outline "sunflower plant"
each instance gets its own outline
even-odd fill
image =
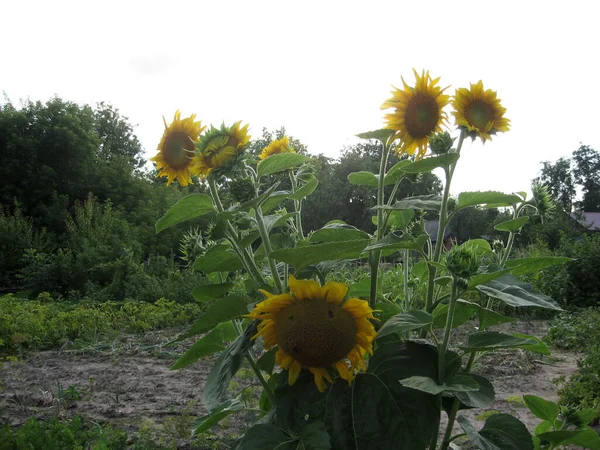
[[[271,143],[255,155],[248,154],[248,126],[240,123],[207,130],[193,116],[182,120],[178,111],[172,124],[167,125],[155,159],[160,175],[186,186],[195,176],[209,191],[184,197],[157,222],[157,231],[201,215],[212,215],[212,229],[203,231],[211,241],[192,264],[194,269],[205,273],[212,283],[195,287],[193,294],[197,301],[209,304],[205,313],[179,340],[197,336],[197,341],[172,367],[183,368],[206,356],[218,353],[201,395],[208,414],[197,421],[195,433],[202,433],[229,415],[248,410],[258,413],[258,421],[236,442],[236,449],[419,449],[456,448],[457,437],[465,437],[480,449],[530,449],[577,443],[578,434],[551,430],[533,436],[517,418],[503,413],[491,416],[479,431],[458,411],[488,406],[494,399],[494,387],[485,377],[471,373],[477,354],[514,347],[548,355],[548,347],[534,336],[496,332],[494,326],[513,320],[499,313],[497,305],[560,309],[556,303],[516,277],[567,262],[568,258],[549,257],[509,259],[514,239],[531,214],[550,215],[553,205],[544,189],[535,185],[530,199],[525,192],[463,192],[451,199],[450,188],[466,137],[485,142],[498,132],[509,132],[510,123],[496,93],[479,82],[452,94],[427,72],[414,72],[415,82],[393,90],[391,98],[381,105],[387,111],[384,128],[357,136],[380,143],[380,171],[350,173],[348,182],[376,189],[377,205],[373,210],[376,231],[373,235],[337,220],[307,234],[302,227],[302,201],[318,187],[309,156],[295,152],[286,136]],[[453,215],[462,209],[476,206],[508,208],[514,216],[495,228],[506,236],[492,244],[476,238],[448,249],[444,245],[445,230]],[[438,168],[444,175],[444,194],[396,198],[400,181]],[[242,364],[249,365],[262,389],[258,408],[249,408],[242,394],[231,399],[226,389]],[[352,259],[368,267],[369,283],[340,283],[329,279],[336,264]],[[401,269],[394,281],[402,295],[392,296],[381,290],[381,259],[400,253]],[[430,236],[425,230],[424,211],[438,215],[437,232]],[[454,340],[452,330],[460,325],[470,330],[466,342]],[[407,156],[388,169],[391,152]],[[479,294],[480,303],[460,298],[470,291]],[[244,281],[245,293],[233,288],[236,277]],[[230,189],[234,201],[222,202],[224,189]],[[442,415],[447,416],[445,429],[440,428]],[[456,127],[452,131],[448,117],[454,117]],[[394,186],[387,197],[385,186]]]

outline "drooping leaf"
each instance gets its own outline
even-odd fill
[[[447,153],[442,155],[425,158],[414,162],[403,167],[402,170],[408,173],[420,173],[429,172],[434,169],[439,167],[443,167],[448,168],[452,164],[458,161],[460,154],[458,153]]]
[[[478,383],[478,389],[473,391],[457,392],[453,394],[461,402],[461,406],[472,408],[485,408],[493,402],[495,398],[495,391],[493,386],[489,380],[482,376],[474,374],[470,374],[468,375]]]
[[[431,324],[433,319],[431,314],[421,310],[414,310],[407,313],[398,314],[387,320],[378,332],[377,338],[380,338],[392,333],[402,333],[406,331],[421,329]]]
[[[590,428],[579,430],[569,430],[551,431],[537,435],[541,440],[550,442],[554,448],[565,445],[575,445],[579,448],[596,450],[600,448],[600,438],[596,432]]]
[[[487,419],[482,429],[478,432],[465,416],[458,416],[457,421],[470,439],[479,449],[486,450],[533,450],[533,443],[532,438],[525,425],[512,415],[506,414],[494,414]]]
[[[344,241],[348,241],[366,239],[370,239],[370,235],[367,233],[351,225],[336,223],[327,224],[322,228],[313,232],[308,240],[313,243]]]
[[[199,340],[180,357],[170,369],[175,370],[181,369],[190,365],[202,358],[218,352],[224,350],[225,346],[224,342],[233,340],[237,336],[231,322],[226,322],[218,325],[208,334]]]
[[[187,332],[178,338],[179,341],[204,333],[208,332],[220,323],[240,317],[248,313],[248,310],[245,298],[237,295],[229,295],[216,302],[204,313],[202,317],[198,320],[189,328]]]
[[[529,216],[522,216],[517,218],[505,221],[498,224],[494,226],[494,229],[499,231],[512,232],[514,233],[519,231],[523,226],[529,220]]]
[[[275,250],[270,255],[271,258],[293,265],[297,271],[309,265],[324,261],[343,259],[358,259],[369,241],[365,239],[360,240],[339,241],[316,244],[301,247]]]
[[[227,282],[226,283],[197,285],[192,291],[192,294],[195,300],[204,303],[221,298],[227,294],[233,287],[233,283]]]
[[[213,366],[207,378],[204,389],[201,396],[202,402],[209,412],[215,410],[224,400],[223,398],[229,385],[231,379],[237,372],[241,366],[244,357],[249,348],[251,348],[255,341],[250,338],[256,334],[257,330],[258,321],[253,321],[242,334],[223,351]]]
[[[193,268],[195,270],[207,273],[218,272],[226,272],[239,270],[243,267],[242,263],[231,247],[225,244],[218,244],[206,250],[208,251],[203,255],[198,257],[194,263]]]
[[[281,226],[285,225],[286,220],[290,218],[294,217],[298,214],[295,212],[290,212],[292,213],[280,214],[268,215],[263,217],[265,227],[268,234],[274,227]]]
[[[538,272],[544,269],[556,265],[560,265],[574,260],[572,258],[552,256],[544,256],[540,257],[535,257],[511,259],[506,262],[506,266],[511,269],[512,275],[519,276]]]
[[[272,174],[291,169],[300,165],[309,159],[308,157],[298,153],[281,153],[270,156],[257,164],[257,173],[259,177]]]
[[[467,375],[457,375],[448,383],[439,384],[433,379],[429,377],[419,376],[415,376],[400,380],[400,382],[403,386],[430,394],[435,395],[445,392],[460,392],[477,391],[479,385],[475,380]]]
[[[319,183],[317,179],[314,175],[310,174],[311,178],[306,183],[296,190],[293,194],[289,195],[289,198],[293,200],[299,201],[303,199],[314,192],[317,187]]]
[[[439,211],[441,207],[441,196],[434,194],[430,194],[428,195],[422,195],[405,198],[397,202],[390,206],[386,205],[373,207],[372,209],[376,210],[380,209],[387,210],[424,209],[423,210]]]
[[[557,419],[559,412],[559,406],[554,402],[547,400],[541,398],[533,395],[524,395],[523,398],[529,409],[535,416],[543,420],[548,421],[552,423]]]
[[[394,232],[385,236],[377,242],[369,244],[364,250],[366,252],[375,250],[404,249],[414,250],[423,253],[423,249],[429,238],[427,235],[421,235],[416,237],[406,234],[401,234]]]
[[[520,307],[528,307],[535,306],[543,308],[558,310],[562,310],[551,297],[533,290],[530,284],[522,282],[513,276],[509,275],[505,275],[482,285],[476,286],[477,289],[492,298],[500,300],[511,306]]]
[[[506,194],[496,191],[485,191],[481,192],[477,192],[463,192],[459,194],[455,210],[458,210],[466,207],[480,205],[499,205],[503,204],[508,205],[515,205],[523,201],[518,195],[510,194]]]
[[[478,305],[466,301],[462,302],[457,300],[452,323],[452,328],[456,328],[471,319],[479,311]],[[448,316],[449,304],[439,304],[432,313],[433,317],[433,329],[440,329],[445,328]]]
[[[204,215],[212,212],[216,212],[211,197],[205,194],[193,194],[187,196],[180,200],[162,217],[156,222],[156,232],[158,233],[163,230],[184,221]]]
[[[467,346],[463,348],[466,352],[483,351],[487,351],[505,348],[518,348],[548,355],[551,354],[546,344],[538,338],[518,333],[514,333],[513,335],[509,335],[493,331],[483,331],[474,333],[469,336]]]
[[[282,191],[277,191],[272,193],[269,198],[264,201],[261,206],[263,214],[267,214],[273,209],[290,196],[291,191],[284,190]]]
[[[201,417],[195,421],[193,435],[196,436],[208,430],[215,425],[228,416],[245,410],[245,406],[241,400],[241,395],[233,399],[225,401],[216,408],[209,414]]]
[[[275,364],[275,357],[277,350],[272,348],[271,350],[267,351],[258,359],[256,363],[258,368],[264,371],[270,375],[272,375]]]
[[[357,137],[370,140],[374,139],[379,140],[384,146],[388,139],[395,134],[395,131],[390,129],[381,129],[362,133],[356,135]]]
[[[361,171],[355,172],[349,174],[347,178],[351,184],[372,187],[378,187],[378,175],[371,172],[365,171]]]
[[[468,284],[469,289],[475,289],[479,285],[483,285],[487,283],[511,272],[511,269],[505,269],[493,272],[488,272],[480,273],[474,276],[469,279]]]

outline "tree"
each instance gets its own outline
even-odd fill
[[[583,198],[579,205],[579,209],[586,212],[600,212],[600,153],[586,145],[581,145],[579,149],[573,152],[573,161],[575,166],[573,172],[576,183],[582,186],[583,194]]]
[[[561,158],[554,164],[548,161],[542,162],[543,166],[540,177],[536,179],[548,188],[550,194],[557,203],[560,203],[565,211],[571,211],[574,197],[576,193],[573,175],[571,171],[571,160],[568,158]]]

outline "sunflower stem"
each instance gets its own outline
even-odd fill
[[[276,265],[275,261],[270,255],[273,251],[268,232],[265,225],[262,213],[262,208],[258,207],[256,210],[256,219],[259,231],[264,245],[267,258],[278,295],[283,292],[283,285],[279,276]]]
[[[301,214],[302,208],[302,200],[294,200],[294,205],[296,214],[296,227],[298,234],[298,239],[304,239]],[[297,180],[292,170],[290,170],[289,173],[292,189],[292,193],[295,194],[297,190]]]
[[[369,305],[372,309],[376,309],[377,286],[379,263],[381,251],[375,250],[370,253],[369,261],[370,260],[371,271],[370,290]],[[389,154],[390,147],[387,142],[382,142],[382,153],[380,163],[378,184],[377,193],[377,206],[383,206],[385,202],[384,195],[384,182]],[[377,234],[376,241],[378,242],[381,238],[385,230],[384,217],[384,211],[381,209],[377,209]]]
[[[445,379],[445,357],[449,344],[456,302],[458,295],[457,280],[453,278],[450,299],[447,316],[443,342],[438,349],[438,383],[443,383]]]
[[[263,376],[254,359],[252,355],[248,351],[246,354],[246,358],[250,364],[257,376],[271,403],[274,407],[276,404],[276,398],[271,388]]]

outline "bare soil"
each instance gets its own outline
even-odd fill
[[[46,418],[53,416],[68,417],[80,415],[100,423],[110,422],[130,432],[136,432],[142,428],[159,430],[176,435],[178,429],[182,436],[171,436],[175,439],[183,439],[190,430],[194,419],[206,413],[201,404],[200,395],[212,363],[210,359],[202,361],[182,370],[172,371],[168,369],[185,348],[172,349],[163,345],[173,336],[173,332],[147,336],[141,345],[138,337],[130,337],[110,346],[33,353],[18,362],[4,362],[0,372],[0,422],[17,426],[22,424],[31,416]],[[488,377],[496,388],[496,399],[487,409],[462,412],[479,428],[485,420],[485,412],[496,411],[514,414],[532,430],[539,422],[519,400],[523,394],[530,394],[557,401],[557,386],[552,382],[558,377],[571,375],[577,368],[577,354],[555,350],[550,357],[519,351],[499,352],[484,356],[476,362],[475,371]],[[219,441],[229,441],[239,433],[245,419],[241,417],[234,422],[228,421],[211,436],[217,449]],[[542,337],[545,332],[545,324],[518,323],[506,327],[502,330],[524,332]],[[236,380],[237,388],[253,384],[251,377]],[[70,386],[77,392],[78,400],[67,392]],[[455,337],[455,342],[460,343],[460,332]]]

